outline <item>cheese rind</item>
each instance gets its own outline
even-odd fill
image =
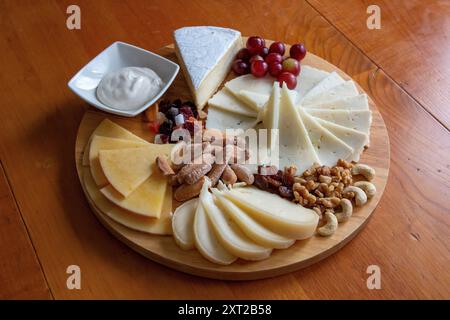
[[[212,98],[208,100],[208,106],[218,108],[226,111],[240,115],[243,115],[248,117],[252,117],[257,118],[257,112],[246,105],[236,98],[233,94],[229,93],[226,89],[222,89],[215,94]]]

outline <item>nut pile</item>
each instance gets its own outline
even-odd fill
[[[351,216],[353,208],[353,203],[357,206],[363,206],[367,201],[367,199],[373,197],[376,192],[375,186],[370,181],[375,177],[375,170],[368,166],[363,164],[354,164],[340,159],[335,166],[331,167],[315,164],[300,175],[296,175],[297,168],[293,167],[286,167],[284,171],[271,167],[259,167],[259,174],[255,175],[254,185],[263,190],[278,194],[282,197],[297,203],[305,207],[313,209],[317,213],[321,219],[325,218],[327,224],[318,229],[318,234],[326,236],[333,234],[337,227],[337,223],[346,221]],[[354,176],[361,175],[366,181],[359,181],[354,183]]]
[[[253,184],[254,180],[253,174],[245,164],[240,164],[249,159],[249,151],[245,148],[241,149],[241,144],[237,138],[221,139],[221,141],[216,138],[222,134],[209,130],[205,130],[202,137],[203,142],[190,144],[180,143],[175,153],[182,159],[181,164],[176,164],[170,165],[168,160],[162,157],[158,157],[156,161],[158,167],[164,175],[170,177],[172,186],[176,187],[174,194],[174,198],[178,201],[185,201],[198,196],[200,192],[206,176],[211,180],[211,187],[215,186],[220,179],[226,185],[230,184],[232,185],[238,182],[243,182],[249,185]]]

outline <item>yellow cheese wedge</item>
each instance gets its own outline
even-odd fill
[[[195,248],[194,232],[194,222],[195,214],[199,201],[198,197],[185,202],[176,209],[173,215],[172,220],[172,224],[173,234],[175,241],[182,249],[186,250],[190,250]]]
[[[137,214],[149,217],[159,218],[161,213],[162,208],[168,183],[168,181],[159,170],[154,170],[154,173],[138,187],[125,198],[110,185],[105,187],[100,190],[102,194],[112,202],[122,208]]]
[[[200,202],[203,206],[211,224],[219,241],[227,251],[236,256],[246,260],[262,260],[268,258],[272,251],[272,249],[261,246],[257,244],[247,237],[234,222],[226,217],[214,202],[212,194],[208,192],[205,192],[200,195]]]
[[[149,144],[148,146],[136,148],[132,148],[113,150],[99,150],[99,158],[101,167],[108,181],[118,192],[127,197],[153,173],[155,166],[155,160],[157,156],[161,155],[169,157],[173,145],[167,144]]]
[[[172,211],[172,189],[169,185],[165,195],[165,197],[162,212],[159,219],[146,217],[132,213],[124,209],[117,206],[108,200],[99,190],[94,181],[88,168],[84,168],[83,173],[83,183],[88,197],[98,210],[114,221],[131,229],[147,233],[161,235],[171,235],[172,233],[171,221]]]
[[[235,188],[223,191],[224,195],[247,213],[257,221],[274,232],[286,237],[293,239],[305,239],[311,237],[315,232],[318,222],[318,216],[313,210],[305,208],[299,205],[284,199],[277,195],[252,187],[247,187],[243,188]]]
[[[99,159],[98,154],[100,150],[108,150],[128,148],[141,147],[148,144],[140,141],[138,141],[121,139],[102,136],[94,135],[91,140],[89,151],[89,162],[91,170],[91,173],[95,181],[98,186],[104,186],[108,184],[108,181],[101,168]]]
[[[147,144],[150,143],[145,140],[141,138],[106,118],[97,126],[97,127],[94,131],[91,136],[92,137],[96,135],[123,139],[137,141]],[[89,146],[85,146],[85,151],[83,155],[83,166],[89,166],[89,158],[86,152],[89,150]],[[91,138],[89,139],[88,145],[90,144]]]
[[[194,224],[194,234],[195,246],[202,256],[206,259],[214,263],[224,265],[228,265],[234,262],[238,258],[233,255],[222,246],[218,240],[213,230],[210,222],[202,205],[198,205],[195,213]],[[208,189],[210,182],[207,178],[200,193],[208,192]]]
[[[287,248],[294,244],[295,240],[287,238],[273,232],[259,223],[236,205],[225,197],[221,192],[214,188],[212,190],[214,195],[216,196],[215,201],[219,208],[225,213],[238,225],[248,238],[252,239],[256,243],[262,246],[270,248],[283,249]]]

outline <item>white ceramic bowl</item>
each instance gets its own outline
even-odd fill
[[[98,55],[80,70],[68,83],[69,88],[83,100],[101,110],[115,114],[128,117],[136,116],[158,100],[162,96],[172,83],[179,71],[179,66],[175,63],[167,59],[156,54],[138,47],[122,42],[115,42]],[[141,67],[147,67],[153,69],[161,78],[165,85],[159,93],[151,100],[144,105],[135,109],[129,110],[120,110],[109,107],[98,100],[96,93],[97,86],[102,78],[105,74],[119,69],[125,67],[132,67],[130,66]]]

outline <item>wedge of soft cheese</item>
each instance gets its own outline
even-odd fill
[[[345,160],[358,162],[365,145],[367,144],[369,139],[367,134],[353,129],[342,126],[336,124],[319,118],[314,118],[317,122],[332,133],[338,138],[345,142],[348,145],[353,148],[352,154]]]
[[[155,162],[157,156],[162,156],[169,157],[172,149],[173,145],[169,144],[151,144],[145,147],[111,150],[99,150],[99,158],[101,167],[109,183],[121,194],[125,197],[129,196],[132,192],[150,176],[156,167]]]
[[[131,212],[148,217],[159,218],[161,213],[168,183],[168,179],[158,170],[154,170],[153,174],[126,197],[124,197],[110,185],[103,187],[100,191],[105,197],[118,206]]]
[[[89,157],[89,162],[92,175],[95,181],[98,186],[104,186],[108,184],[108,181],[101,168],[99,159],[98,155],[100,150],[108,150],[129,148],[138,147],[142,147],[149,144],[141,141],[133,140],[129,140],[114,138],[103,136],[94,135],[90,142]]]
[[[230,219],[239,226],[242,231],[245,235],[256,243],[264,247],[270,248],[283,249],[290,247],[295,241],[295,240],[285,237],[273,232],[258,222],[227,198],[217,189],[213,188],[212,191],[215,196],[215,202],[222,211]]]
[[[99,124],[92,134],[87,145],[86,145],[84,154],[83,155],[83,166],[89,166],[89,157],[90,143],[92,139],[95,135],[121,139],[130,140],[141,142],[145,144],[150,143],[141,138],[106,118]]]
[[[330,102],[345,98],[354,97],[359,94],[358,90],[355,84],[352,80],[348,80],[348,81],[333,87],[326,91],[319,94],[303,100],[302,102],[302,106],[307,107],[308,105],[312,105],[317,104]]]
[[[252,217],[254,219],[272,231],[285,237],[293,239],[305,239],[311,237],[315,232],[319,219],[318,215],[312,210],[303,207],[288,200],[284,199],[277,195],[252,187],[247,187],[243,188],[234,188],[230,190],[224,190],[223,194],[230,200]]]
[[[257,118],[245,116],[234,113],[218,108],[214,107],[210,107],[208,110],[208,114],[205,127],[208,129],[216,129],[221,131],[225,131],[227,129],[239,129],[246,130],[255,126],[258,122]]]
[[[336,110],[340,109],[347,110],[369,110],[368,96],[365,94],[358,94],[360,95],[345,98],[337,100],[325,101],[318,103],[305,106],[305,107],[315,109],[329,109]]]
[[[305,65],[301,67],[301,71],[297,79],[297,85],[294,90],[297,92],[297,96],[294,102],[295,105],[314,87],[321,81],[327,77],[331,73]]]
[[[346,159],[352,155],[353,149],[317,122],[313,117],[308,114],[301,108],[299,110],[300,115],[315,151],[319,158],[321,165],[332,166],[336,165],[338,159]]]
[[[304,110],[313,116],[336,124],[362,132],[369,135],[372,118],[371,112],[366,110],[332,110],[314,109],[310,109],[304,108]]]
[[[90,202],[96,209],[112,220],[128,228],[147,233],[161,235],[171,235],[172,233],[171,219],[172,213],[172,189],[169,185],[165,194],[163,208],[159,219],[146,217],[132,213],[116,205],[108,200],[99,190],[94,181],[88,168],[83,168],[83,184]]]
[[[208,106],[218,108],[229,112],[244,116],[257,118],[258,113],[257,111],[249,107],[238,99],[226,89],[222,89],[215,94],[212,98],[208,100]]]
[[[224,265],[228,265],[234,262],[237,258],[237,257],[224,248],[222,244],[219,242],[211,223],[208,218],[203,205],[198,205],[195,213],[194,222],[194,234],[195,246],[202,256],[213,263]],[[209,193],[208,189],[210,185],[209,179],[206,179],[201,191],[200,196],[205,193]]]
[[[301,173],[310,167],[315,162],[320,164],[320,160],[316,153],[314,148],[308,135],[305,127],[297,110],[289,96],[287,87],[284,84],[281,93],[281,97],[278,123],[279,133],[279,168],[283,168],[294,164]]]
[[[197,108],[202,109],[206,104],[208,100],[219,87],[227,75],[237,52],[242,46],[241,35],[239,31],[225,28],[206,26],[195,26],[193,27],[186,27],[175,30],[174,34],[175,46],[175,50],[194,99]]]
[[[320,94],[327,91],[332,88],[345,82],[346,81],[335,72],[332,72],[324,78],[319,82],[304,95],[300,101],[301,105],[305,101],[307,101]]]
[[[195,248],[194,231],[194,223],[195,213],[197,209],[199,202],[199,198],[195,198],[185,202],[176,209],[173,215],[172,220],[172,226],[174,239],[178,246],[184,250],[190,250]]]

